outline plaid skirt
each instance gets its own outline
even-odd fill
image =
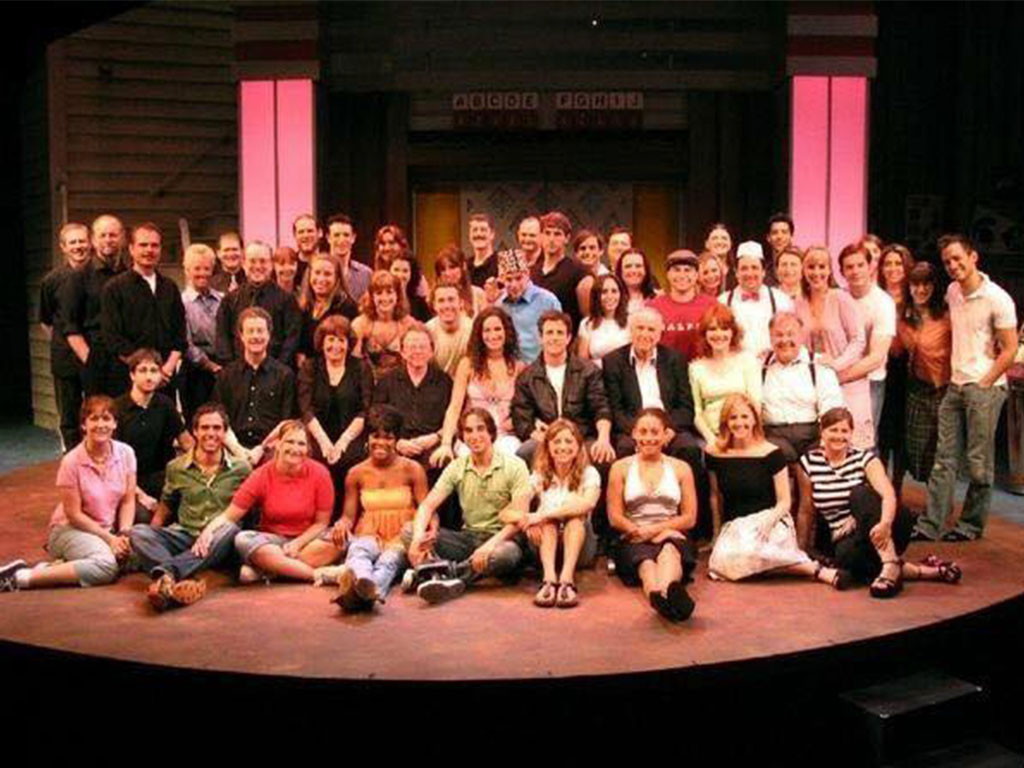
[[[914,478],[920,481],[927,481],[934,464],[938,432],[938,410],[947,386],[935,387],[910,375],[907,380],[906,410],[905,414],[907,469]]]

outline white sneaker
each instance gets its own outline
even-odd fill
[[[465,592],[466,586],[462,579],[432,579],[419,585],[417,592],[419,597],[432,604],[436,604],[459,597]]]
[[[327,566],[315,568],[313,574],[313,586],[334,586],[338,584],[342,575],[348,570],[346,565],[341,565]]]
[[[244,563],[239,570],[238,579],[239,583],[245,585],[257,583],[263,579],[263,576],[260,571]]]

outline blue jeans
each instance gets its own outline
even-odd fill
[[[938,410],[938,433],[935,462],[929,478],[927,510],[918,519],[917,531],[930,538],[937,538],[953,506],[953,499],[960,457],[966,455],[969,477],[969,484],[962,513],[955,529],[971,539],[981,537],[989,513],[995,461],[995,434],[1002,408],[1007,396],[1005,387],[980,388],[977,384],[958,385],[950,384]]]
[[[380,598],[386,596],[398,572],[406,567],[407,561],[404,550],[397,547],[381,549],[375,536],[357,536],[350,539],[345,563],[357,579],[369,578],[376,584]]]
[[[489,533],[466,530],[457,531],[441,527],[438,530],[432,553],[438,558],[458,564],[459,577],[468,582],[487,576],[506,578],[515,576],[521,564],[526,545],[525,538],[520,534],[513,539],[504,541],[497,545],[491,554],[483,573],[474,573],[469,564],[469,560],[474,552],[493,535]],[[407,548],[412,538],[412,523],[407,523],[402,529],[402,540]]]
[[[141,561],[142,567],[155,577],[162,572],[170,574],[177,580],[189,578],[197,572],[215,567],[225,561],[231,554],[234,548],[234,540],[240,529],[233,524],[227,523],[217,529],[213,537],[206,557],[198,557],[190,550],[197,538],[179,525],[157,528],[146,525],[134,525],[129,534],[133,550]]]
[[[886,379],[878,381],[870,381],[870,394],[872,422],[874,431],[874,444],[877,448],[879,440],[879,431],[885,395],[886,385]]]

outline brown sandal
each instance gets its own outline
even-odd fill
[[[558,585],[556,603],[557,607],[562,608],[569,608],[577,606],[579,602],[578,592],[573,582],[565,582]]]
[[[558,596],[557,585],[553,582],[544,581],[533,599],[536,606],[545,608],[555,606]]]

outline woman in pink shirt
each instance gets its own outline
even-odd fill
[[[832,272],[832,261],[828,249],[823,246],[810,246],[803,254],[803,296],[795,302],[796,312],[803,324],[803,337],[801,341],[812,355],[815,363],[830,366],[842,380],[841,373],[863,357],[866,349],[866,330],[855,299],[836,285]],[[871,447],[874,443],[874,427],[871,416],[870,385],[866,376],[842,384],[843,398],[855,421],[853,443],[854,447]]]
[[[80,410],[80,422],[84,440],[66,454],[60,464],[56,483],[61,493],[61,501],[52,516],[46,550],[57,563],[42,562],[30,569],[22,559],[0,568],[0,591],[73,585],[86,587],[108,584],[115,581],[131,550],[126,532],[134,523],[136,486],[136,458],[131,446],[112,439],[116,426],[113,399],[102,395],[87,397]]]
[[[274,458],[254,471],[239,488],[227,510],[209,523],[195,543],[200,549],[208,547],[217,528],[226,523],[238,523],[256,505],[261,511],[258,529],[240,532],[235,539],[235,546],[243,562],[239,575],[239,582],[246,584],[277,576],[293,580],[314,582],[315,569],[332,564],[340,558],[343,551],[333,544],[328,527],[334,503],[334,487],[327,467],[308,457],[309,441],[306,429],[300,420],[285,421],[275,430],[278,434]]]

